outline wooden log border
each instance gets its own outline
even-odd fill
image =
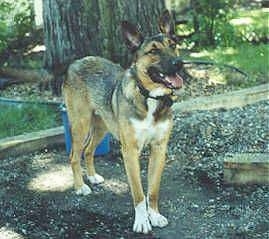
[[[6,158],[11,156],[15,156],[36,151],[47,148],[53,148],[65,145],[64,134],[64,130],[63,126],[59,127],[39,131],[25,134],[6,138],[0,140],[0,159]]]
[[[269,99],[269,84],[265,84],[254,87],[226,93],[207,97],[200,97],[190,100],[177,103],[173,104],[173,110],[176,112],[188,112],[198,110],[211,110],[221,108],[228,109],[236,107],[242,107],[246,105]]]
[[[229,184],[265,184],[269,185],[269,153],[238,153],[224,159],[223,165],[224,175],[224,183]]]
[[[240,90],[223,94],[206,97],[200,97],[190,100],[174,104],[172,109],[176,112],[188,112],[198,110],[210,110],[219,108],[223,108],[227,109],[235,107],[240,107],[260,101],[269,99],[269,84],[264,84],[256,87]],[[10,156],[14,156],[39,150],[46,148],[52,148],[58,146],[62,146],[65,144],[64,135],[64,131],[63,126],[31,133],[5,138],[0,140],[0,159],[5,158]],[[46,103],[59,104],[59,102],[48,102]],[[17,102],[23,102],[22,100]]]

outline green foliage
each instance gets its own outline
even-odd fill
[[[200,47],[195,48],[197,52],[190,55],[193,57],[205,60],[210,60],[222,64],[229,64],[237,67],[247,73],[249,77],[247,81],[241,81],[238,87],[248,87],[268,82],[268,72],[269,48],[267,43],[269,38],[268,27],[268,10],[262,8],[256,9],[235,8],[227,13],[225,17],[222,20],[218,19],[215,21],[214,44],[208,44],[208,42],[200,42]],[[233,85],[237,82],[227,82]],[[204,49],[200,51],[199,49]]]
[[[219,1],[211,0],[192,0],[191,3],[192,9],[190,13],[193,19],[193,26],[195,33],[192,40],[199,46],[207,46],[211,45],[212,46],[216,45],[223,40],[223,31],[221,30],[223,27],[227,28],[230,32],[234,29],[230,28],[228,29],[228,25],[229,25],[227,17],[232,5],[234,1],[232,0],[217,0]],[[225,39],[226,41],[230,39]]]
[[[33,5],[32,1],[26,0],[19,0],[15,1],[5,0],[0,1],[0,53],[6,48],[11,41],[15,39],[19,39],[25,36],[25,35],[33,30],[34,22],[34,18]]]
[[[268,22],[269,16],[269,11],[265,8],[254,9],[246,8],[241,8],[235,5],[233,9],[232,7],[234,4],[232,0],[227,1],[225,0],[216,1],[210,0],[192,0],[192,4],[197,3],[199,5],[193,5],[191,12],[190,10],[188,17],[192,20],[186,25],[181,25],[177,26],[177,33],[180,35],[187,35],[194,31],[195,33],[192,37],[184,42],[188,46],[192,46],[194,42],[197,47],[213,47],[217,46],[226,47],[235,47],[245,42],[258,43],[264,43],[268,42],[269,36]]]
[[[229,16],[229,22],[234,28],[236,37],[243,41],[255,42],[264,41],[269,38],[268,25],[269,13],[268,9],[263,8],[265,9],[239,9],[236,11],[231,12]]]
[[[0,138],[8,137],[17,135],[29,132],[50,128],[58,126],[61,124],[60,115],[56,111],[56,110],[46,105],[42,105],[38,104],[34,105],[25,104],[22,106],[7,105],[3,105],[2,106],[0,102],[1,111],[0,118]]]
[[[215,37],[217,45],[226,47],[233,46],[233,47],[241,44],[245,42],[260,43],[267,42],[269,38],[268,26],[269,12],[262,9],[257,9],[253,10],[249,9],[237,9],[236,11],[231,11],[227,14],[225,22],[221,21],[216,22],[217,29]]]
[[[6,20],[7,14],[7,13],[11,11],[11,4],[9,2],[5,1],[4,1],[0,3],[0,51],[7,47],[7,43],[6,39],[8,38],[10,33],[9,32],[8,24]]]

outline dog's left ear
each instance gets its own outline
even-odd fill
[[[127,21],[123,21],[121,24],[123,37],[127,46],[132,52],[136,51],[143,42],[144,38],[143,36],[137,28],[132,24]]]
[[[165,33],[163,34],[170,35],[168,36],[174,35],[174,28],[175,28],[173,19],[169,11],[167,10],[165,10],[159,19],[159,28],[160,32]]]

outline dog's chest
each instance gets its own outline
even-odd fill
[[[135,132],[135,136],[138,143],[138,146],[141,148],[145,145],[154,140],[159,140],[163,138],[169,128],[170,124],[170,122],[168,119],[163,121],[158,122],[155,121],[154,114],[158,106],[158,101],[150,98],[147,100],[148,110],[146,117],[142,120],[133,118],[132,117],[131,122]]]

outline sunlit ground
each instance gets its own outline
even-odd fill
[[[214,53],[207,50],[203,50],[199,52],[194,52],[189,55],[194,58],[199,58],[208,57],[213,58],[214,54],[213,56]],[[238,51],[238,50],[232,47],[228,47],[226,48],[222,48],[221,51],[222,49],[222,54],[225,55],[233,55],[237,53]]]
[[[1,227],[0,230],[0,239],[24,239],[24,237],[23,236],[19,234],[4,226],[5,227]]]
[[[57,191],[62,192],[72,188],[73,184],[73,179],[72,172],[69,164],[65,166],[57,166],[57,170],[53,169],[47,172],[42,173],[36,177],[32,179],[30,183],[29,182],[28,187],[30,190],[39,191]]]
[[[243,17],[239,18],[236,18],[231,20],[230,23],[235,26],[242,25],[252,24],[253,23],[253,19],[249,17]]]
[[[209,85],[215,85],[219,84],[223,85],[227,84],[227,73],[223,72],[223,68],[222,71],[220,68],[212,66],[207,66],[209,67],[202,68],[196,67],[195,69],[191,69],[190,71],[191,75],[197,78],[205,78],[209,79]],[[207,59],[212,61],[213,60],[214,62],[215,55],[217,50],[215,50],[203,50],[199,52],[192,52],[190,55],[191,58],[196,59]],[[236,55],[238,52],[238,50],[232,47],[226,47],[228,48],[223,48],[218,50],[218,51],[222,51],[221,52],[222,57],[227,59],[228,57]],[[235,62],[231,61],[228,63],[235,65],[236,65]],[[218,62],[216,61],[216,63],[220,63]]]
[[[73,178],[72,171],[70,165],[65,165],[67,166],[57,166],[57,168],[53,168],[48,171],[41,173],[31,180],[29,184],[28,183],[28,188],[31,190],[39,192],[62,192],[67,190],[71,188],[73,188]],[[116,194],[120,194],[128,192],[128,186],[127,182],[125,182],[115,179],[105,179],[105,183],[101,185],[105,190],[114,192]]]
[[[105,183],[101,186],[104,188],[110,191],[111,191],[116,194],[120,194],[127,193],[128,191],[128,186],[127,182],[123,182],[118,180],[111,179],[107,180],[105,178]]]

